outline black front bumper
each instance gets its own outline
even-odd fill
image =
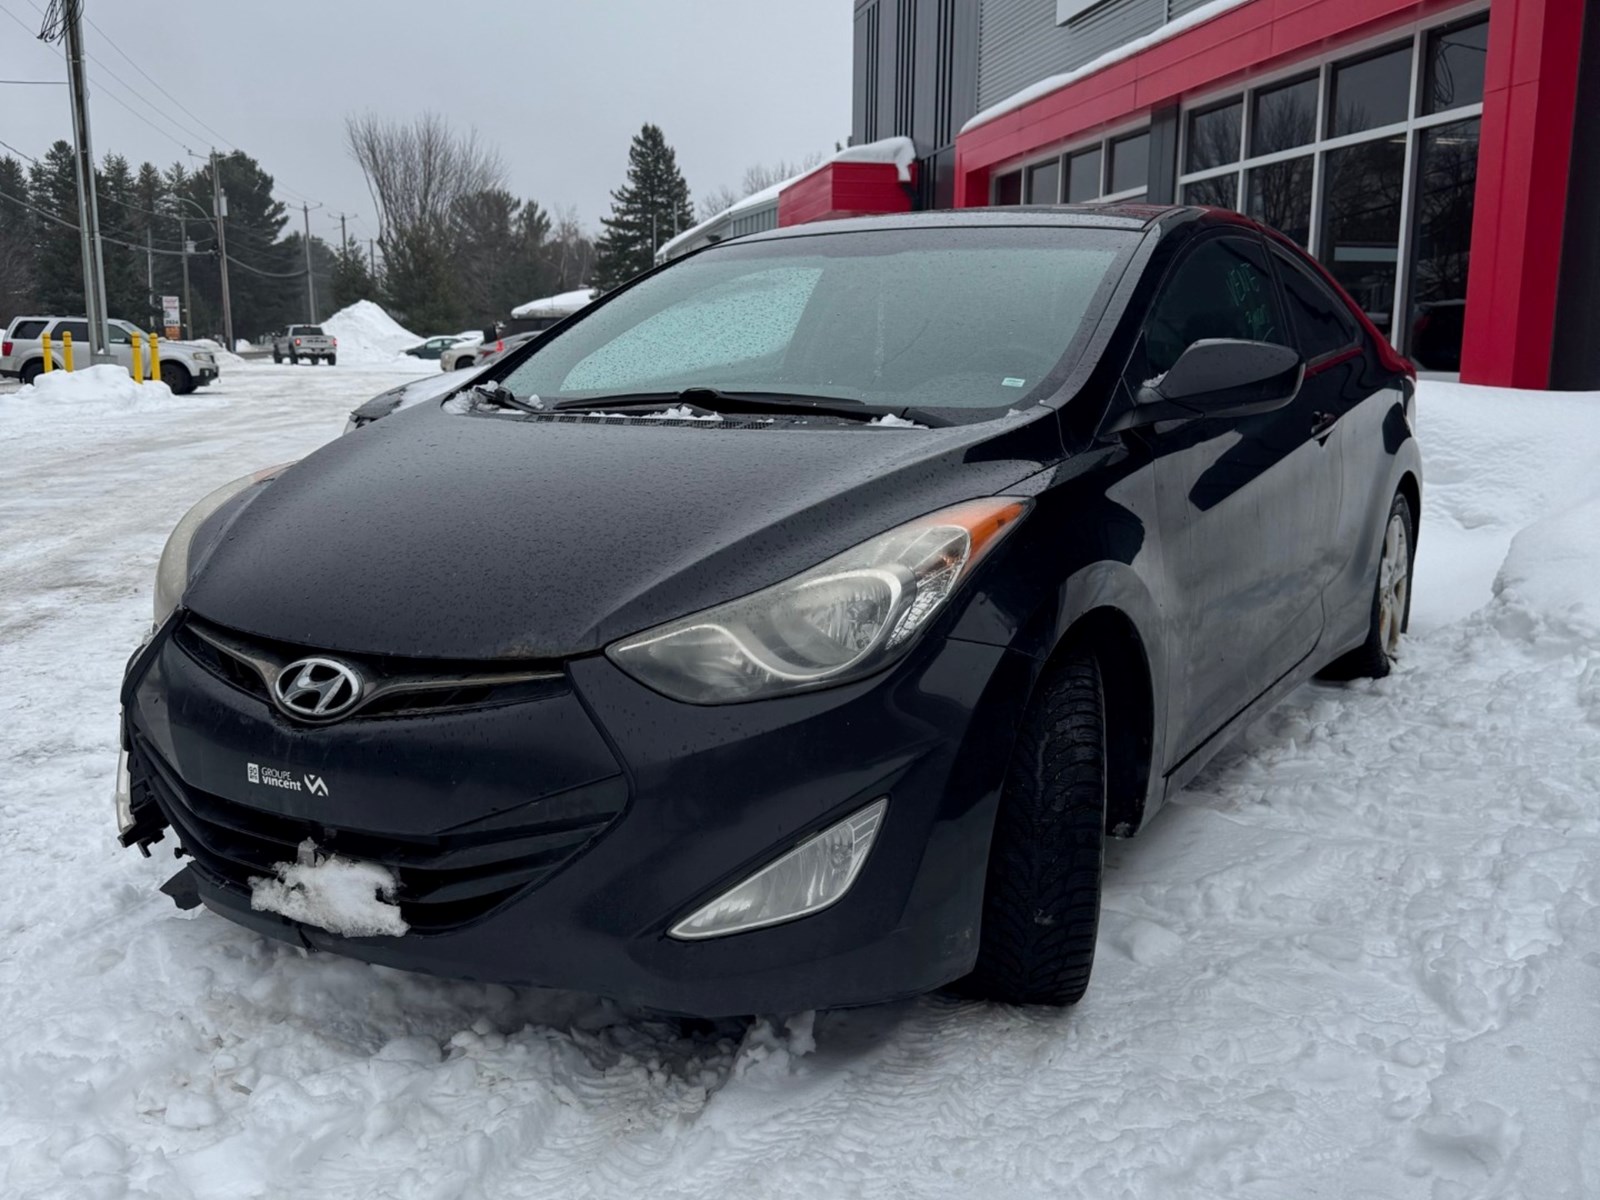
[[[1033,664],[1010,651],[956,640],[930,642],[884,677],[828,691],[755,704],[702,708],[670,701],[633,682],[601,656],[574,661],[542,691],[483,697],[435,711],[362,716],[319,728],[292,723],[169,630],[133,661],[124,693],[136,822],[144,832],[170,825],[187,855],[200,901],[246,927],[311,948],[446,976],[594,992],[650,1008],[712,1016],[861,1004],[927,991],[965,974],[975,958],[989,836],[1003,768]],[[886,794],[889,809],[872,852],[850,891],[834,907],[785,925],[689,943],[666,936],[670,925],[808,836]],[[323,849],[392,867],[410,933],[400,937],[341,937],[250,908],[249,880],[288,860],[307,836]],[[299,789],[250,782],[256,776],[302,782]]]

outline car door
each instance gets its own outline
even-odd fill
[[[1397,379],[1374,370],[1367,351],[1367,336],[1347,303],[1321,277],[1316,268],[1301,260],[1299,249],[1272,244],[1273,258],[1282,286],[1286,310],[1307,366],[1301,394],[1323,434],[1337,444],[1343,475],[1338,520],[1325,565],[1325,606],[1331,624],[1339,614],[1352,613],[1359,624],[1370,610],[1371,564],[1356,559],[1359,549],[1369,543],[1373,531],[1385,524],[1392,499],[1389,465],[1398,434],[1391,425],[1397,419],[1404,423],[1404,396]],[[1335,638],[1343,631],[1330,629]]]
[[[1313,404],[1299,396],[1278,411],[1242,418],[1206,418],[1157,426],[1149,433],[1163,553],[1169,638],[1169,769],[1312,653],[1323,628],[1322,591],[1330,570],[1329,551],[1341,488],[1337,442],[1318,438]],[[1176,262],[1152,302],[1127,381],[1132,389],[1159,378],[1192,343],[1203,338],[1236,338],[1294,345],[1264,245],[1253,233],[1241,230],[1203,237]]]

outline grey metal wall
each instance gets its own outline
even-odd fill
[[[857,0],[854,11],[852,142],[861,143],[892,136],[912,136],[920,155],[931,155],[952,144],[957,130],[977,110],[978,16],[980,0]]]
[[[1048,76],[1071,70],[1130,40],[1158,29],[1168,17],[1168,0],[1109,0],[1063,26],[1056,25],[1056,0],[981,0],[978,60],[978,109],[985,108]],[[1176,16],[1206,0],[1170,0]]]

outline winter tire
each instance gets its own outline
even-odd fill
[[[175,362],[162,362],[160,369],[161,380],[177,395],[188,394],[196,389],[192,376],[184,366]]]
[[[1014,1004],[1071,1005],[1082,997],[1089,982],[1096,942],[1102,880],[1107,771],[1104,703],[1099,666],[1091,655],[1075,655],[1050,670],[1024,717],[1005,780],[990,850],[978,960],[961,990],[989,999]]]
[[[281,365],[283,359],[281,354],[274,351],[273,358],[274,363]]]
[[[299,361],[299,356],[291,352],[289,359],[290,365],[298,365]]]
[[[1397,494],[1392,502],[1386,521],[1372,602],[1368,638],[1361,646],[1337,659],[1321,673],[1323,678],[1338,680],[1362,678],[1382,678],[1388,675],[1398,657],[1400,638],[1408,626],[1415,541],[1415,518],[1405,494]]]
[[[20,372],[20,380],[23,385],[32,385],[39,375],[43,373],[43,365],[41,359],[24,364]]]
[[[329,355],[326,361],[330,367],[335,366],[337,360],[336,355]]]

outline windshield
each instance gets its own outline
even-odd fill
[[[1136,235],[1095,229],[1044,226],[904,229],[820,235],[715,248],[640,282],[538,348],[502,380],[519,398],[538,397],[545,403],[646,393],[675,393],[691,387],[853,400],[873,405],[964,408],[1015,407],[1043,382],[1099,314],[1120,253],[1134,245]]]

